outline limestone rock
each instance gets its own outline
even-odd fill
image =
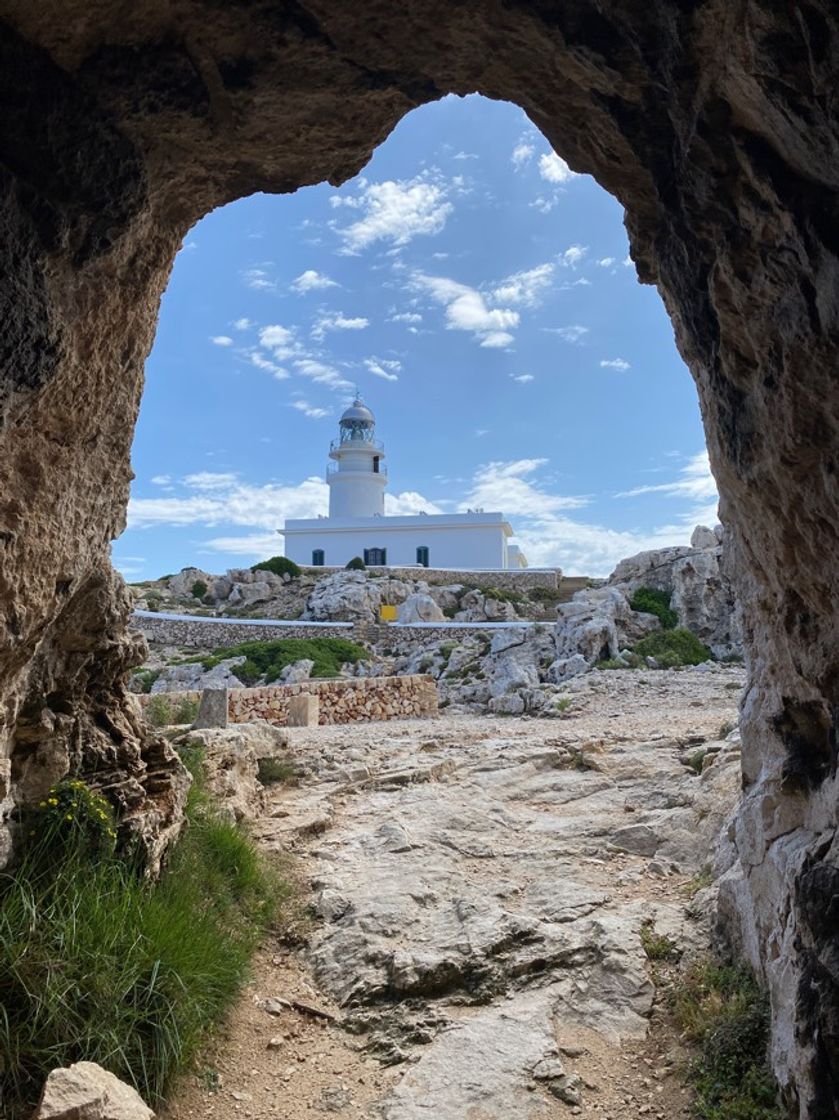
[[[231,725],[225,729],[216,728],[194,729],[177,741],[182,745],[199,748],[202,752],[206,786],[233,820],[252,819],[264,804],[264,790],[258,779],[258,759],[282,754],[288,743],[288,734],[282,730],[262,721],[255,721],[251,723]]]
[[[149,691],[154,694],[187,691],[200,691],[205,689],[228,688],[242,688],[242,681],[235,675],[235,669],[247,660],[242,656],[223,660],[207,671],[199,661],[169,666],[162,670]]]
[[[214,582],[214,576],[200,569],[193,567],[188,567],[181,570],[178,574],[171,577],[168,581],[168,590],[171,595],[194,603],[196,599],[192,591],[193,585],[197,582],[205,583],[209,591]]]
[[[427,593],[414,593],[404,600],[398,611],[398,622],[402,624],[424,622],[434,622],[445,621],[445,615],[440,607],[431,595]]]
[[[82,1061],[65,1068],[54,1069],[48,1075],[39,1105],[33,1120],[154,1120],[154,1114],[135,1090],[95,1063]]]
[[[584,657],[588,664],[616,657],[626,643],[624,636],[627,628],[635,624],[627,598],[620,590],[610,587],[578,591],[570,603],[559,605],[556,629],[556,650],[557,660],[562,662],[577,655]]]
[[[281,683],[298,683],[310,679],[315,662],[310,659],[302,659],[285,667],[281,672],[280,679]]]
[[[374,622],[378,620],[379,610],[382,601],[380,592],[376,582],[370,580],[366,572],[347,571],[335,573],[319,581],[308,598],[303,618],[318,621],[359,621]]]

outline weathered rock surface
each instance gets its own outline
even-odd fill
[[[135,1090],[95,1063],[82,1061],[65,1068],[54,1069],[48,1076],[39,1105],[33,1120],[154,1120],[154,1114]]]
[[[152,684],[150,692],[154,694],[164,692],[174,692],[220,688],[240,688],[242,683],[235,673],[236,667],[242,665],[246,659],[240,656],[223,660],[208,670],[199,662],[168,666],[162,670]]]
[[[591,173],[624,206],[631,253],[641,280],[657,285],[674,323],[677,343],[695,379],[730,545],[728,560],[744,615],[744,648],[753,675],[743,725],[744,802],[736,839],[743,873],[738,937],[774,995],[773,1057],[789,1103],[804,1117],[825,1117],[839,1109],[839,1069],[835,1044],[839,989],[832,961],[835,932],[823,900],[839,879],[835,711],[839,698],[836,568],[839,516],[839,416],[835,386],[839,253],[834,232],[839,109],[825,92],[835,84],[837,15],[827,2],[678,5],[572,0],[560,6],[422,0],[398,21],[390,4],[348,5],[326,0],[285,7],[174,3],[165,16],[155,7],[5,1],[1,38],[5,133],[0,210],[5,309],[2,324],[0,570],[3,755],[12,762],[5,807],[29,803],[49,774],[108,775],[107,794],[153,846],[177,827],[183,776],[170,751],[132,720],[122,681],[142,655],[125,636],[130,603],[110,570],[109,545],[125,523],[132,431],[161,292],[184,233],[210,209],[257,190],[289,192],[312,182],[341,183],[361,170],[375,147],[413,106],[453,93],[477,92],[519,104],[574,171]],[[783,833],[765,825],[784,818]]]
[[[588,1029],[615,1045],[645,1037],[654,991],[640,937],[646,920],[689,956],[710,943],[709,912],[689,914],[679,890],[667,892],[660,884],[710,867],[717,837],[739,794],[739,743],[710,738],[737,706],[726,672],[696,675],[698,693],[686,674],[669,676],[670,735],[655,729],[659,704],[635,694],[619,723],[602,727],[612,705],[610,694],[597,690],[566,725],[532,719],[525,725],[490,718],[446,717],[434,725],[411,724],[376,729],[294,730],[291,747],[307,769],[301,787],[271,793],[269,807],[253,829],[265,846],[293,844],[312,884],[318,924],[310,935],[307,956],[317,983],[343,1010],[343,1023],[370,1053],[405,1070],[379,1104],[381,1115],[396,1120],[420,1120],[432,1099],[439,1120],[553,1117],[551,1096],[569,1101],[586,1088],[565,1069],[556,1041]],[[687,762],[701,748],[709,763],[700,776]],[[588,675],[590,689],[605,675]]]
[[[445,621],[445,616],[442,610],[433,597],[428,592],[417,592],[408,596],[400,606],[398,612],[398,621],[403,624],[409,623]]]
[[[221,808],[234,820],[252,819],[263,807],[264,789],[258,779],[258,761],[263,758],[281,757],[287,752],[289,733],[264,721],[260,720],[223,728],[195,728],[177,740],[181,746],[200,749],[207,789],[219,800]]]

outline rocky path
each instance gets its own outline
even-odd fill
[[[671,938],[681,952],[701,951],[707,942],[702,891],[692,898],[696,875],[709,866],[716,834],[734,803],[739,785],[737,736],[727,734],[736,714],[742,670],[719,668],[709,672],[589,674],[577,689],[571,715],[560,720],[445,717],[432,721],[295,730],[291,745],[306,774],[298,787],[275,789],[254,830],[267,850],[295,850],[314,916],[301,949],[266,947],[252,985],[208,1060],[208,1072],[185,1086],[166,1115],[172,1120],[208,1115],[305,1117],[331,1113],[382,1120],[543,1120],[574,1115],[604,1120],[688,1115],[680,1047],[658,1002],[642,939],[651,932]]]

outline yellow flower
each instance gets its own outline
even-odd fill
[[[42,801],[39,803],[39,807],[44,808],[45,808],[47,804],[46,801]]]
[[[71,814],[67,814],[65,819],[68,821],[72,821],[73,820],[73,816]]]
[[[48,804],[54,806],[58,805],[58,799],[53,797],[52,797],[48,799]]]

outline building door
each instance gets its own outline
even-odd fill
[[[426,546],[418,546],[416,550],[416,563],[424,567],[429,567],[429,548]]]
[[[369,549],[365,549],[363,558],[366,566],[385,566],[387,563],[385,548],[373,548]]]
[[[324,566],[325,562],[325,554],[323,549],[314,549],[312,552],[312,566]]]

